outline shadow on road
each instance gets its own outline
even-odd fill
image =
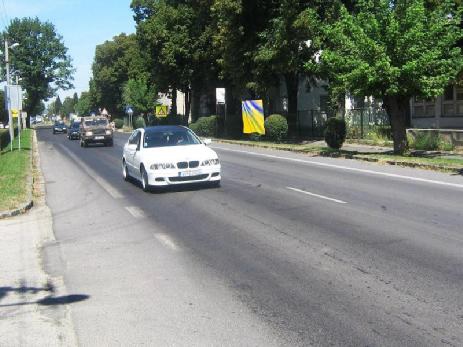
[[[43,287],[30,287],[23,285],[16,287],[0,287],[0,300],[4,299],[9,293],[16,293],[20,295],[31,294],[37,294],[43,292],[47,292],[51,294],[44,298],[34,301],[17,302],[8,304],[0,304],[0,307],[22,306],[27,305],[31,305],[36,304],[44,306],[50,306],[71,304],[89,299],[90,297],[89,295],[85,295],[77,294],[61,296],[54,296],[55,289],[51,283],[47,283],[47,285]]]

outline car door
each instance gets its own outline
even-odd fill
[[[135,130],[129,138],[127,143],[124,148],[126,164],[129,171],[129,174],[134,175],[134,165],[133,161],[134,155],[136,151],[136,141],[137,135],[139,131]]]
[[[141,177],[140,169],[139,169],[142,162],[143,162],[142,158],[143,154],[142,144],[143,138],[143,131],[139,130],[135,140],[136,140],[136,149],[133,156],[133,162],[134,176],[136,173],[137,177]]]

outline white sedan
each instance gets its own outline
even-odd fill
[[[221,166],[216,152],[206,146],[211,140],[201,141],[191,129],[181,126],[156,126],[134,130],[124,147],[122,161],[122,173],[125,181],[132,177],[141,182],[144,191],[148,191],[150,187],[192,183],[210,182],[211,185],[220,186],[221,174]]]

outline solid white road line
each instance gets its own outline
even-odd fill
[[[138,219],[146,217],[145,216],[144,211],[139,208],[135,206],[126,206],[125,208],[133,217]]]
[[[260,153],[253,152],[240,150],[236,150],[220,147],[215,147],[215,146],[211,148],[221,151],[220,150],[231,152],[241,153],[250,155],[270,158],[296,162],[316,166],[333,168],[350,171],[382,176],[401,179],[431,184],[438,185],[453,187],[463,189],[463,184],[453,183],[414,177],[401,175],[376,171],[372,170],[355,168],[347,167],[339,165],[318,162],[307,160],[292,158]]]
[[[92,169],[81,160],[78,157],[62,144],[58,144],[68,155],[70,157],[90,176],[110,195],[115,199],[120,199],[124,196],[109,183],[100,176]]]
[[[179,248],[171,238],[171,237],[166,234],[162,233],[155,233],[154,235],[156,239],[168,248],[169,248],[174,251],[178,251],[179,249]]]
[[[289,187],[285,187],[288,189],[297,192],[315,197],[326,200],[341,204],[347,204],[347,202],[340,200],[331,198],[321,195],[313,193],[295,188]]]

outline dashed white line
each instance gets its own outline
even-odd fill
[[[347,204],[347,202],[340,200],[317,194],[306,191],[291,187],[286,187],[287,189],[304,194],[322,199],[330,201],[341,204]]]
[[[372,170],[348,167],[333,164],[323,163],[313,161],[294,158],[290,158],[274,155],[253,152],[240,150],[236,150],[220,147],[215,147],[214,145],[214,149],[251,155],[283,160],[297,162],[310,165],[333,168],[350,171],[382,176],[414,181],[419,182],[438,185],[445,186],[453,187],[463,189],[463,184],[452,183],[434,180],[415,177],[401,175],[376,171]]]
[[[111,185],[92,169],[81,160],[78,157],[62,144],[58,144],[68,155],[70,157],[90,176],[110,195],[115,199],[121,199],[123,196],[118,190],[111,186]]]
[[[178,251],[179,249],[179,248],[171,238],[171,237],[166,234],[162,233],[155,233],[154,235],[156,239],[160,242],[165,246],[169,248],[174,251]]]
[[[143,211],[143,210],[135,206],[128,206],[124,208],[133,216],[133,217],[138,219],[146,217]]]

